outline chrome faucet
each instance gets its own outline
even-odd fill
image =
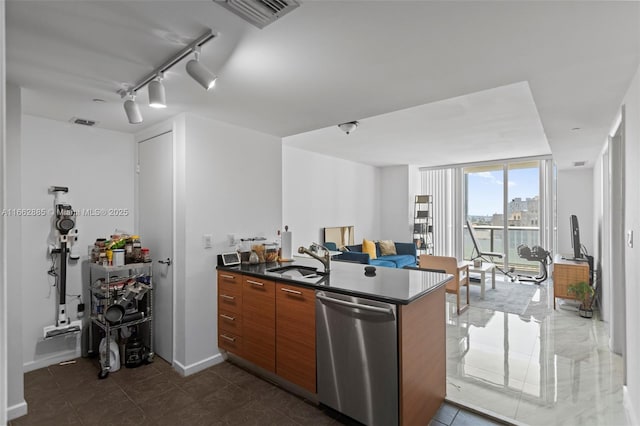
[[[313,251],[301,245],[298,249],[298,253],[302,254],[306,254],[318,260],[323,264],[324,268],[324,272],[328,274],[330,271],[330,263],[331,255],[329,249],[321,245],[316,243],[312,243],[311,246],[312,247],[320,248],[324,250],[324,256],[320,256]]]

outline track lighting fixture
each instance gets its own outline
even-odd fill
[[[338,125],[339,129],[346,133],[348,135],[352,132],[356,130],[360,122],[356,121],[352,121],[350,122],[342,123]]]
[[[187,62],[186,66],[186,70],[189,75],[198,83],[208,91],[215,86],[217,76],[208,69],[203,65],[199,61],[200,52],[200,48],[198,47],[194,50],[195,58]]]
[[[139,107],[135,101],[135,94],[131,92],[128,96],[128,98],[124,103],[124,107],[128,120],[130,124],[138,124],[143,122],[143,119]]]
[[[166,102],[165,89],[162,83],[162,75],[159,75],[157,79],[153,80],[148,84],[149,106],[156,108],[166,108]]]
[[[156,108],[164,108],[167,106],[166,101],[165,89],[162,82],[164,73],[190,54],[195,52],[195,59],[190,60],[187,64],[187,71],[189,75],[207,90],[211,89],[215,84],[216,76],[203,65],[199,61],[199,57],[201,46],[218,35],[211,30],[208,30],[190,44],[142,79],[133,85],[118,91],[122,98],[128,98],[124,103],[125,112],[131,124],[136,124],[141,123],[143,119],[138,106],[135,102],[135,93],[146,85],[148,86],[149,102],[150,106]]]

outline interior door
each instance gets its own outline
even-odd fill
[[[149,248],[153,263],[153,283],[154,287],[153,326],[154,349],[156,354],[169,362],[173,362],[173,297],[174,293],[172,260],[173,254],[173,133],[168,132],[138,143],[139,163],[138,190],[138,228],[144,246]]]

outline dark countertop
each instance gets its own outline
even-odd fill
[[[336,261],[331,261],[331,270],[329,275],[321,275],[324,267],[320,262],[312,258],[300,257],[294,257],[294,262],[259,264],[255,265],[245,264],[234,266],[218,266],[217,270],[226,270],[252,276],[293,283],[311,288],[364,297],[384,302],[398,304],[408,304],[442,286],[451,279],[452,275],[417,270],[376,267],[376,276],[365,276],[363,268],[367,265]],[[270,272],[267,270],[287,265],[299,265],[317,268],[319,275],[311,278],[295,278]]]

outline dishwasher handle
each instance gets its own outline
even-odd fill
[[[394,316],[394,312],[393,309],[361,304],[328,297],[320,294],[316,294],[316,298],[329,303],[332,303],[348,307],[360,309],[367,311],[386,314]]]

